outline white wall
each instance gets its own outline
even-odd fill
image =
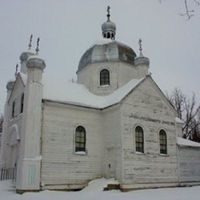
[[[191,183],[199,182],[200,184],[200,149],[199,147],[195,147],[181,146],[178,145],[177,148],[178,150],[178,154],[177,154],[179,162],[179,181],[184,184]]]
[[[122,187],[126,188],[133,187],[151,187],[158,186],[162,184],[166,186],[168,185],[177,184],[178,178],[176,148],[176,137],[175,114],[161,94],[158,88],[154,85],[150,79],[145,79],[147,80],[133,91],[124,101],[122,107],[122,126],[123,146],[122,144],[123,152],[123,174]],[[137,153],[135,147],[135,126],[141,126],[144,131],[144,153]],[[165,129],[167,136],[167,155],[160,155],[159,136],[159,132],[161,129]]]
[[[101,113],[96,110],[78,107],[55,103],[52,103],[45,101],[43,105],[43,116],[42,139],[42,161],[41,174],[42,184],[44,188],[58,188],[60,189],[65,188],[69,189],[70,187],[77,188],[81,187],[86,184],[90,180],[102,176],[103,172],[102,170],[103,164],[103,134]],[[82,125],[86,130],[86,147],[87,151],[86,155],[79,155],[75,153],[74,138],[76,126]],[[76,186],[72,185],[76,184]]]
[[[140,68],[126,63],[120,62],[110,62],[102,63],[104,62],[100,63],[96,63],[90,64],[80,71],[78,73],[78,83],[84,84],[92,93],[99,95],[104,95],[109,94],[118,88],[122,86],[128,82],[132,79],[139,79],[144,76],[144,73],[143,76],[139,73]],[[110,72],[110,85],[108,86],[100,86],[100,71],[103,69],[108,69]]]
[[[20,132],[21,134],[22,120],[23,113],[20,112],[21,106],[21,96],[23,92],[24,94],[24,86],[21,80],[18,75],[14,87],[12,91],[9,95],[8,100],[5,104],[5,111],[8,112],[3,115],[7,117],[5,117],[3,134],[2,139],[2,153],[1,151],[2,167],[5,168],[13,168],[19,155],[19,141],[17,141],[14,145],[9,141],[13,140],[12,137],[17,137],[12,135],[12,134],[16,134],[16,131],[13,130],[13,126],[15,126],[19,135],[19,139],[21,137]],[[12,104],[14,100],[15,102],[15,113],[13,118],[12,116]]]
[[[118,106],[111,107],[103,111],[103,125],[102,123],[104,130],[104,152],[105,156],[104,161],[104,173],[105,177],[112,178],[110,177],[115,178],[120,181],[122,177],[122,170],[121,172],[122,164],[122,156],[121,127],[121,122],[120,105],[116,105]]]

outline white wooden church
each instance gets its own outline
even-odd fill
[[[20,55],[20,71],[16,75],[16,79],[7,83],[7,98],[5,104],[5,108],[1,152],[1,168],[5,169],[16,168],[16,192],[35,191],[46,189],[72,190],[84,188],[90,180],[101,177],[117,179],[122,190],[200,184],[200,144],[182,139],[182,121],[178,119],[176,112],[149,73],[149,59],[142,54],[141,39],[139,55],[129,46],[115,40],[116,26],[110,19],[110,13],[108,7],[107,21],[102,24],[102,31],[103,41],[94,45],[84,52],[80,60],[77,72],[77,82],[68,82],[64,80],[48,83],[42,81],[44,70],[48,70],[43,59],[39,57],[37,49],[36,54],[29,49]]]

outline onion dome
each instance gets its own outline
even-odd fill
[[[7,90],[12,90],[14,86],[15,81],[9,81],[6,86]]]
[[[31,34],[28,46],[28,50],[24,52],[20,55],[20,59],[21,63],[26,62],[28,59],[28,57],[33,55],[35,54],[31,51],[32,43],[33,35]]]
[[[110,6],[108,6],[107,9],[107,21],[103,23],[101,29],[102,27],[102,32],[103,38],[111,39],[114,40],[115,38],[116,31],[116,27],[115,22],[114,24],[111,20],[110,22]]]
[[[24,62],[26,62],[30,55],[31,56],[35,54],[31,51],[27,51],[23,52],[20,56],[20,59],[21,63]]]
[[[107,39],[103,41],[94,45],[85,52],[81,58],[79,63],[78,70],[79,71],[86,67],[88,65],[93,63],[114,62],[124,62],[133,65],[135,60],[136,54],[133,49],[126,45],[122,43],[118,42],[114,40],[109,40]]]
[[[27,61],[27,68],[37,68],[43,70],[46,66],[45,61],[37,55],[33,55],[35,56],[30,56]]]
[[[150,62],[149,58],[145,57],[144,56],[142,52],[142,41],[143,40],[139,39],[139,50],[140,52],[139,57],[135,58],[135,64],[136,66],[141,65],[145,65],[149,66]]]

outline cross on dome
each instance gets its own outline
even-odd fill
[[[29,42],[28,49],[30,50],[32,46],[32,41],[33,35],[31,34]]]
[[[110,21],[110,6],[107,6],[107,19],[108,17],[107,21]]]
[[[103,38],[105,38],[114,40],[115,39],[116,29],[116,25],[111,21],[110,20],[110,6],[107,6],[107,21],[102,24],[102,32]]]
[[[35,50],[36,52],[37,55],[39,51],[39,46],[40,38],[38,36],[37,41],[37,45]]]
[[[18,66],[19,68],[18,64],[16,64],[15,71],[15,77],[17,77],[18,71]]]
[[[140,56],[143,56],[142,49],[142,39],[139,39],[138,44],[139,44],[139,48]]]

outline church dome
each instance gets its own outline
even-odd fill
[[[114,39],[115,37],[116,31],[116,27],[115,23],[114,23],[110,21],[106,21],[108,22],[104,22],[102,25],[102,34],[104,38],[109,38]]]
[[[140,65],[144,65],[149,66],[150,62],[149,58],[145,57],[142,52],[142,41],[140,38],[138,44],[139,42],[139,50],[140,52],[139,57],[135,58],[135,64],[136,66]]]
[[[150,63],[149,58],[142,56],[140,56],[135,59],[135,64],[136,66],[141,65],[145,65],[149,66]]]
[[[134,65],[134,61],[136,56],[136,54],[133,49],[126,45],[122,43],[118,42],[114,40],[110,40],[106,39],[106,40],[98,44],[93,45],[93,46],[86,51],[81,58],[79,63],[78,70],[79,71],[81,70],[89,64],[95,63],[108,62],[124,62],[129,64]]]
[[[106,21],[108,22],[104,22],[102,25],[102,32],[113,31],[113,33],[116,29],[116,27],[115,23],[114,23],[110,21]]]
[[[31,56],[35,54],[31,51],[26,51],[24,52],[20,55],[20,61],[23,62],[28,60],[29,56]]]
[[[101,29],[102,27],[102,32],[103,38],[111,39],[114,40],[115,38],[116,31],[116,27],[115,23],[113,23],[110,19],[110,6],[107,7],[107,13],[108,11],[107,16],[107,21],[102,24]]]

